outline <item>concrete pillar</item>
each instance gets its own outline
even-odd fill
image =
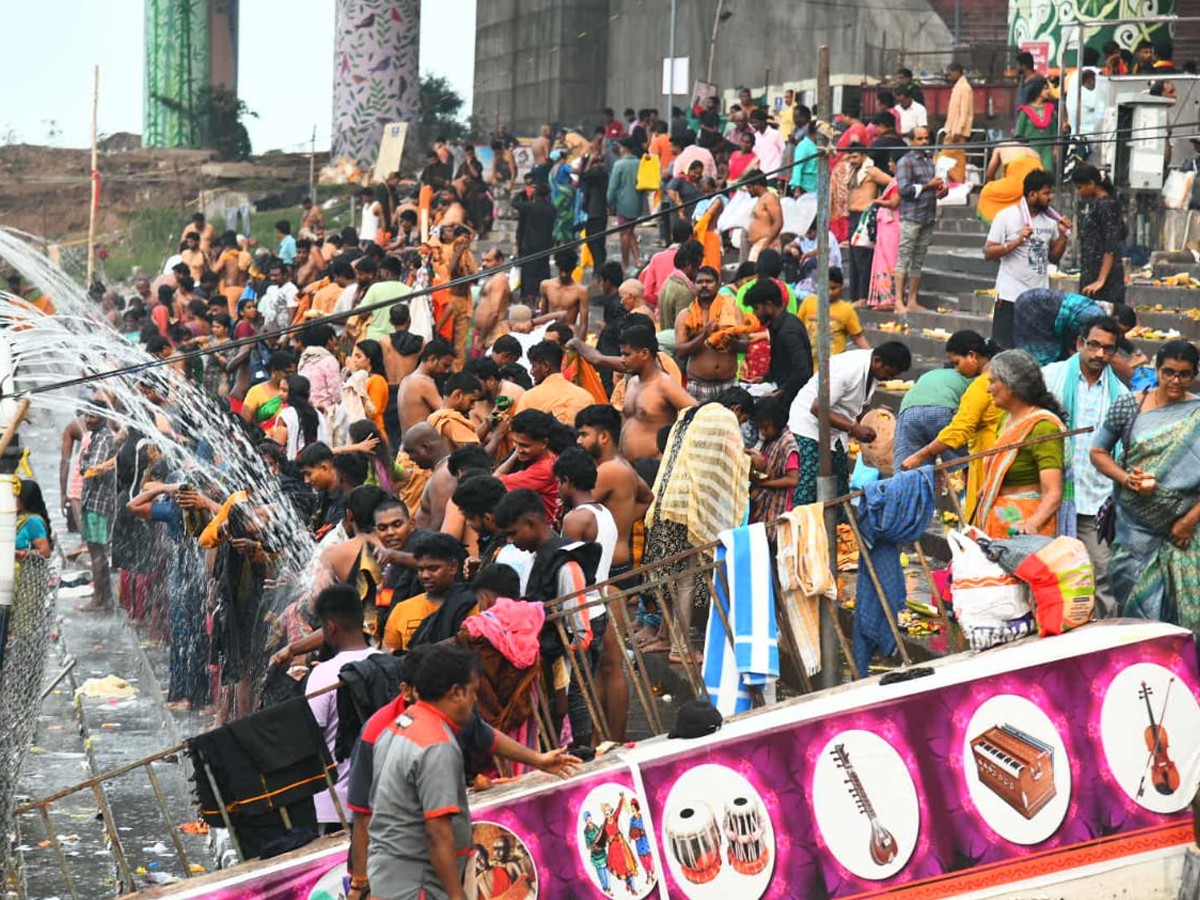
[[[342,157],[367,165],[374,165],[384,125],[407,120],[413,128],[418,114],[419,86],[420,0],[338,0],[336,7],[333,104],[331,155],[335,159]],[[409,141],[415,139],[410,130]]]

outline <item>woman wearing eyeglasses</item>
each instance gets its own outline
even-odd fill
[[[1156,355],[1157,387],[1124,396],[1114,402],[1092,445],[1091,460],[1095,468],[1114,482],[1115,530],[1108,576],[1122,615],[1167,621],[1200,631],[1200,598],[1195,590],[1200,581],[1200,544],[1192,539],[1200,517],[1200,397],[1189,390],[1197,374],[1200,354],[1188,341],[1176,340],[1165,343]],[[1120,463],[1111,455],[1118,442],[1124,445]]]

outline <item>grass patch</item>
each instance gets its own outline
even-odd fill
[[[128,217],[119,237],[106,243],[108,257],[102,262],[104,277],[110,282],[131,280],[140,273],[152,276],[158,274],[167,258],[177,251],[180,232],[188,217],[175,206],[155,206],[140,209]],[[284,218],[292,223],[293,233],[298,232],[303,210],[299,205],[252,213],[250,234],[259,240],[260,244],[274,252],[278,245],[274,230],[274,223]],[[327,231],[333,231],[349,224],[349,200],[339,200],[336,206],[324,211]],[[219,216],[213,223],[219,234],[227,225]]]

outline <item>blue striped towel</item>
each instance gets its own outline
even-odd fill
[[[710,611],[704,649],[703,678],[712,703],[726,716],[752,708],[749,687],[765,687],[779,677],[778,629],[776,620],[774,584],[771,575],[773,565],[765,525],[757,524],[721,532],[715,558],[718,565],[724,564],[729,588],[728,596],[714,572],[713,602],[725,609],[734,633],[734,649],[730,648],[721,616],[716,609]]]

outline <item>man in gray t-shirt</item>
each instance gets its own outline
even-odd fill
[[[470,719],[478,685],[478,657],[458,647],[432,646],[418,668],[414,686],[421,700],[401,714],[375,743],[376,770],[371,790],[368,872],[372,897],[378,900],[465,900],[462,881],[472,842],[462,753],[455,735]]]

